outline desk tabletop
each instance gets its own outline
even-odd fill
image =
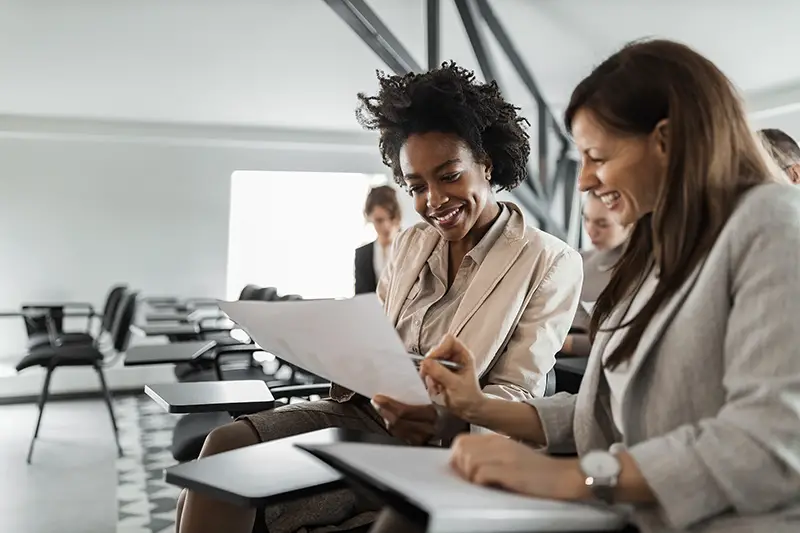
[[[371,442],[389,444],[400,444],[392,437],[336,428],[330,428],[234,450],[173,467],[165,470],[165,479],[167,483],[203,493],[240,505],[253,507],[311,495],[345,486],[341,475],[306,452],[296,448],[294,444],[326,444],[338,442]]]
[[[254,412],[269,409],[274,406],[274,399],[266,383],[260,380],[243,380],[237,381],[198,382],[161,384],[149,386],[145,386],[145,393],[159,405],[171,414],[223,411],[236,412]]]
[[[584,375],[588,361],[588,357],[580,356],[558,356],[556,360],[555,369],[580,375]]]
[[[174,311],[156,311],[145,314],[145,322],[187,322],[190,316],[190,312]]]
[[[166,344],[134,346],[128,349],[125,355],[124,366],[133,366],[155,364],[163,364],[187,362],[196,359],[213,350],[216,346],[216,342],[212,340],[207,341],[196,341],[178,342]]]
[[[199,326],[196,324],[153,324],[149,325],[135,325],[131,326],[132,330],[143,336],[178,336],[198,334],[199,332]]]

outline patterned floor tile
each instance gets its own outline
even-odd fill
[[[145,395],[137,397],[128,397],[117,399],[115,408],[124,456],[116,462],[118,481],[117,489],[118,519],[116,533],[171,533],[175,531],[175,508],[179,489],[163,482],[163,470],[176,464],[170,450],[173,428],[180,417],[166,413]]]

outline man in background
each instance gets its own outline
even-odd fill
[[[759,138],[770,156],[773,160],[787,176],[793,184],[800,184],[800,147],[794,139],[782,130],[778,129],[763,129],[758,131]]]

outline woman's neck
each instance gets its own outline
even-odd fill
[[[397,233],[398,232],[393,232],[393,233],[387,236],[378,236],[377,240],[378,244],[385,248],[386,247],[391,245]]]
[[[486,206],[473,227],[461,241],[449,242],[450,247],[451,257],[462,258],[479,243],[499,216],[501,209],[499,203],[495,202]]]

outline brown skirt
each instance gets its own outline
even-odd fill
[[[263,443],[332,427],[359,430],[383,434],[388,434],[382,420],[366,398],[356,397],[349,401],[341,403],[328,399],[319,401],[299,403],[240,417],[252,426]],[[340,489],[326,493],[270,506],[264,509],[265,522],[270,533],[329,533],[347,531],[373,522],[379,510],[378,503],[364,500],[348,489]]]

